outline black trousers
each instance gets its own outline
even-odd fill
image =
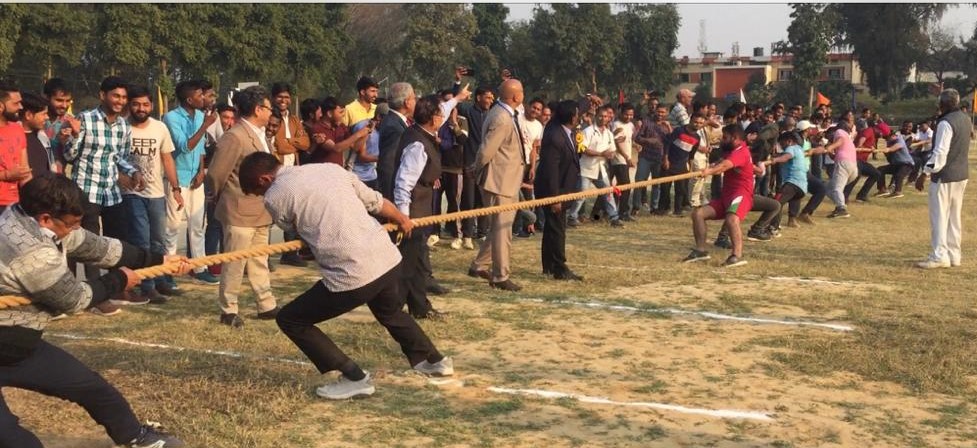
[[[629,166],[625,164],[626,165],[611,165],[609,172],[609,181],[613,184],[615,179],[618,186],[632,183],[631,182],[629,170]],[[618,214],[623,217],[630,212],[631,206],[631,190],[623,190],[620,198],[616,198],[616,202],[618,206]]]
[[[859,176],[865,176],[866,179],[862,187],[857,194],[856,198],[863,200],[867,199],[873,185],[877,185],[881,176],[880,171],[868,162],[859,160],[857,164],[859,172]],[[857,183],[857,179],[856,182],[847,185],[844,190],[846,202]]]
[[[0,388],[11,387],[29,390],[70,401],[83,407],[94,420],[104,428],[111,439],[119,445],[131,442],[139,435],[142,427],[128,403],[120,393],[102,377],[65,351],[42,340],[34,353],[27,358],[13,365],[0,365]],[[19,425],[19,420],[10,410],[0,394],[0,448],[42,448],[41,442],[30,432]]]
[[[779,228],[781,224],[783,205],[788,203],[788,216],[792,218],[797,216],[798,211],[800,207],[800,203],[805,194],[801,189],[792,183],[787,182],[783,184],[775,198],[781,206],[781,210],[777,212],[771,223],[771,227]]]
[[[555,274],[565,273],[569,270],[566,265],[566,250],[565,246],[566,228],[566,210],[570,203],[564,203],[560,213],[554,213],[550,206],[542,207],[544,216],[543,233],[541,248],[541,255],[542,269],[544,273]]]
[[[429,234],[422,229],[415,229],[411,236],[403,240],[399,247],[402,256],[401,269],[401,285],[402,291],[406,296],[406,302],[411,316],[422,316],[431,311],[432,307],[426,293],[430,269],[429,249],[426,243]]]
[[[104,207],[97,204],[86,203],[81,223],[82,228],[95,234],[117,239],[127,242],[127,227],[130,220],[125,211],[125,207],[121,203],[108,207]],[[100,269],[93,265],[89,264],[84,266],[86,280],[92,280],[100,276]],[[69,268],[72,273],[76,272],[76,265],[74,261],[69,259]]]
[[[814,213],[826,196],[826,187],[823,181],[809,172],[808,175],[808,192],[811,196],[801,213],[804,213],[809,215]],[[790,203],[789,210],[790,216],[797,216],[794,203]],[[795,206],[799,207],[799,203]]]
[[[315,325],[344,314],[364,304],[368,306],[376,319],[400,345],[412,367],[423,361],[441,357],[427,336],[414,320],[402,310],[404,302],[400,289],[401,269],[397,266],[369,284],[350,291],[332,292],[319,280],[313,287],[282,308],[276,319],[279,327],[313,363],[322,374],[354,363],[336,344]]]
[[[447,213],[453,213],[462,210],[462,205],[463,175],[460,173],[453,173],[443,172],[441,178],[442,189],[447,201]],[[456,221],[445,223],[445,228],[453,237],[473,237],[473,230],[471,225],[467,226],[463,223],[460,230]]]
[[[680,213],[684,203],[688,200],[689,192],[689,182],[684,181],[673,182],[661,184],[661,190],[658,206],[658,210],[668,211],[671,204],[670,191],[674,185],[675,192],[674,211],[675,215]],[[663,177],[671,176],[688,173],[688,169],[685,163],[679,167],[672,166],[663,172]]]
[[[462,211],[472,210],[481,207],[481,194],[478,187],[475,183],[475,174],[469,170],[465,169],[462,176],[462,183],[461,202],[460,206]],[[462,220],[462,233],[467,236],[474,236],[476,233],[475,227],[476,221],[475,217]],[[479,225],[479,232],[483,234],[487,232],[487,218],[477,218]],[[482,229],[483,219],[485,227]]]
[[[892,182],[894,186],[894,192],[901,192],[906,177],[911,173],[915,166],[908,164],[889,164],[879,168],[880,176],[878,182],[878,188],[880,191],[886,189],[885,175],[892,175]]]
[[[755,224],[750,229],[762,230],[770,226],[773,221],[780,213],[781,207],[781,203],[774,199],[767,196],[763,196],[755,194],[753,197],[753,205],[750,211],[760,211],[761,215]]]

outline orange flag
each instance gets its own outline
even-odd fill
[[[817,101],[816,105],[818,106],[823,105],[830,105],[831,103],[830,99],[825,96],[819,92],[817,94]]]

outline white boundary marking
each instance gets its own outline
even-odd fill
[[[804,326],[822,328],[844,332],[854,331],[853,327],[845,325],[813,322],[750,317],[743,317],[704,311],[694,311],[671,308],[640,308],[629,306],[608,304],[596,302],[581,302],[569,300],[548,300],[528,298],[522,298],[517,300],[539,303],[552,303],[599,309],[604,309],[617,311],[672,314],[679,315],[693,315],[716,320],[726,320],[764,324],[770,324],[794,326]]]
[[[770,414],[759,412],[734,410],[691,408],[677,405],[649,402],[620,402],[601,397],[596,397],[567,393],[534,389],[512,389],[493,386],[486,389],[490,392],[515,395],[534,396],[553,399],[560,398],[569,398],[586,403],[615,405],[631,407],[642,407],[660,410],[722,418],[737,419],[747,419],[765,421],[774,421]],[[256,356],[239,352],[181,347],[164,344],[140,342],[119,338],[108,338],[62,333],[48,333],[49,336],[71,340],[108,342],[141,347],[164,349],[181,352],[185,351],[232,358],[262,360],[296,365],[311,366],[309,362],[277,357]],[[449,385],[464,387],[466,382],[456,379],[428,379],[429,384],[442,386]]]
[[[534,389],[514,389],[495,387],[488,387],[488,391],[496,393],[526,396],[533,396],[552,399],[568,398],[587,403],[650,408],[652,409],[730,419],[746,419],[764,421],[774,421],[773,417],[767,413],[761,412],[735,410],[692,408],[682,406],[651,402],[621,402],[602,397],[595,397],[576,394]]]
[[[312,366],[310,362],[303,361],[285,358],[260,356],[231,351],[203,349],[182,347],[163,344],[133,341],[121,338],[108,338],[62,333],[47,333],[47,335],[70,340],[110,342],[127,345],[151,348],[167,349],[182,352],[186,351],[233,358],[271,361],[290,364],[306,366]]]

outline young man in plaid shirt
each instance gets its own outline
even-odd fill
[[[101,103],[98,107],[83,112],[76,117],[80,123],[79,135],[65,151],[65,160],[72,165],[70,177],[82,190],[87,200],[82,227],[96,234],[103,234],[100,219],[104,225],[104,236],[126,241],[126,224],[128,220],[122,202],[121,185],[132,191],[141,191],[145,186],[141,172],[127,161],[131,151],[131,128],[122,115],[127,103],[127,83],[119,77],[109,76],[102,81],[99,95]],[[101,303],[91,310],[97,314],[109,315],[117,313],[119,304],[146,304],[149,300],[124,294],[113,300]],[[99,277],[99,268],[85,265],[86,280]]]

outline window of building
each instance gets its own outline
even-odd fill
[[[711,83],[713,79],[713,75],[712,72],[703,72],[700,74],[700,78],[701,82],[706,83]]]
[[[678,74],[679,82],[682,83],[689,83],[690,81],[690,74],[688,73],[680,73]]]
[[[834,68],[827,68],[827,75],[828,79],[833,80],[840,80],[845,78],[845,72],[844,67],[838,67]]]
[[[785,81],[785,80],[789,80],[791,79],[793,74],[793,70],[791,69],[779,69],[778,72],[778,80]]]

